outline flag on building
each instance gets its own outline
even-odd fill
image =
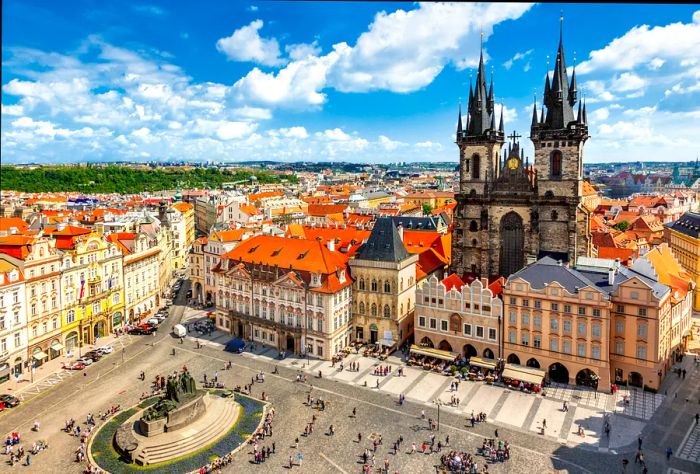
[[[81,284],[80,288],[79,299],[82,299],[84,294],[85,280],[83,279],[81,279]]]

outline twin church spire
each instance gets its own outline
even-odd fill
[[[568,76],[563,43],[563,28],[560,24],[560,35],[556,61],[551,80],[549,70],[545,79],[542,110],[539,119],[536,100],[533,106],[531,127],[532,135],[545,131],[566,131],[572,123],[576,124],[576,128],[587,128],[587,119],[585,101],[579,101],[579,93],[574,65],[570,81]],[[463,140],[467,138],[494,138],[503,142],[503,134],[504,128],[502,107],[498,129],[496,125],[493,74],[490,80],[490,84],[487,91],[483,55],[483,41],[481,51],[475,86],[470,85],[466,127],[464,127],[460,104],[457,128],[457,141]],[[575,114],[574,107],[578,101],[578,113]]]

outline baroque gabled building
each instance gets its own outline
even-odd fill
[[[577,256],[589,256],[592,252],[589,224],[590,212],[583,205],[583,147],[588,137],[588,130],[585,105],[579,102],[575,71],[568,80],[563,43],[561,36],[552,78],[547,74],[544,90],[544,106],[539,117],[536,102],[533,109],[530,137],[535,149],[534,163],[526,158],[515,132],[509,137],[505,136],[502,113],[496,125],[493,78],[487,90],[482,53],[479,63],[475,88],[470,88],[466,126],[459,111],[456,142],[460,150],[460,182],[455,220],[455,234],[453,240],[453,270],[459,275],[466,273],[487,277],[497,274],[507,276],[518,271],[525,265],[546,255],[565,262],[574,262]],[[573,112],[578,101],[578,114]]]

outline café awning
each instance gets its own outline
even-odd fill
[[[471,357],[469,361],[469,365],[478,367],[483,368],[489,370],[496,370],[496,362],[491,360],[479,358],[480,357]]]
[[[63,349],[64,347],[61,343],[57,341],[53,341],[51,345],[51,349],[52,349],[55,351],[59,351]]]
[[[42,351],[41,351],[34,353],[33,356],[36,360],[42,360],[48,357],[48,356],[49,355]]]
[[[502,377],[533,384],[541,385],[545,376],[545,372],[539,369],[521,366],[514,364],[506,364],[503,372]]]
[[[428,357],[432,357],[448,361],[453,361],[460,355],[455,353],[448,351],[425,347],[421,347],[416,345],[411,345],[410,352],[418,355],[422,355]]]

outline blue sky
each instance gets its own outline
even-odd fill
[[[496,101],[505,105],[506,130],[528,135],[534,93],[541,100],[548,55],[555,58],[562,10],[567,64],[571,69],[577,59],[577,76],[587,98],[590,138],[585,149],[585,161],[694,160],[700,148],[695,137],[700,129],[700,9],[693,5],[353,3],[349,2],[234,2],[216,1],[121,2],[7,0],[3,3],[2,34],[2,122],[1,141],[3,162],[32,162],[54,163],[115,160],[167,160],[239,161],[244,160],[389,162],[406,161],[457,161],[458,153],[454,140],[458,102],[465,101],[478,59],[481,30],[488,75],[494,74]]]

